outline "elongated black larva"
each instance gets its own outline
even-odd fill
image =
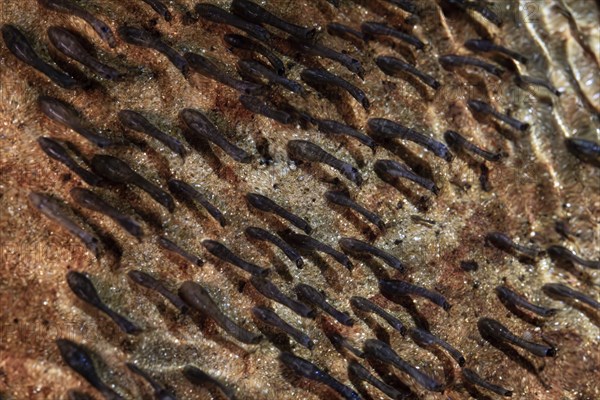
[[[349,194],[345,191],[327,191],[325,194],[325,198],[329,201],[333,203],[343,207],[347,207],[354,210],[365,217],[369,221],[377,226],[381,231],[385,231],[385,224],[383,220],[376,214],[368,210],[364,207],[357,203],[349,197]]]
[[[83,274],[75,271],[69,271],[67,274],[67,282],[70,288],[77,297],[109,316],[124,333],[135,335],[141,333],[142,329],[137,325],[110,308],[101,300],[91,280]]]
[[[162,17],[165,21],[169,22],[172,20],[172,16],[165,4],[158,0],[142,0],[148,5]]]
[[[181,180],[171,179],[168,183],[169,190],[174,194],[180,195],[189,201],[201,203],[199,204],[222,226],[226,226],[226,221],[222,212],[216,207],[201,193],[189,184]]]
[[[297,342],[310,350],[313,350],[314,345],[313,341],[304,333],[286,322],[272,310],[265,307],[259,306],[253,308],[252,311],[253,315],[259,320],[266,324],[273,326],[284,332],[293,338]]]
[[[373,149],[376,147],[376,143],[372,138],[357,130],[348,125],[332,120],[316,120],[317,124],[320,131],[329,134],[339,135],[343,135],[353,137],[362,143]]]
[[[513,291],[505,286],[497,286],[495,290],[497,294],[502,300],[506,301],[515,306],[523,308],[543,317],[550,317],[555,315],[558,310],[543,307],[530,303],[527,299]]]
[[[120,211],[93,192],[82,188],[76,187],[70,190],[71,197],[81,206],[91,210],[99,212],[109,217],[119,224],[124,229],[132,235],[139,239],[143,236],[143,229],[139,222],[130,216]]]
[[[255,60],[243,59],[238,62],[238,72],[247,79],[265,78],[270,83],[279,85],[297,94],[304,94],[304,89],[301,84],[297,82],[280,75],[275,71],[267,67],[261,63]]]
[[[409,169],[409,167],[393,160],[377,160],[374,165],[374,170],[381,179],[385,181],[390,181],[399,178],[407,179],[430,191],[436,195],[439,194],[440,189],[436,186],[434,182],[415,173]]]
[[[173,65],[185,76],[187,76],[189,69],[188,61],[178,52],[162,40],[152,35],[152,33],[144,29],[130,26],[120,26],[117,31],[122,40],[129,44],[136,46],[155,50],[166,56]]]
[[[347,163],[337,158],[312,142],[304,140],[290,140],[287,144],[287,150],[289,158],[295,161],[301,161],[323,163],[328,165],[337,170],[348,179],[353,182],[359,187],[362,183],[362,177],[358,169]]]
[[[338,262],[347,268],[352,269],[353,265],[347,256],[328,245],[309,236],[290,232],[282,233],[284,240],[296,247],[306,251],[315,251],[322,252],[331,256]]]
[[[544,357],[552,357],[556,356],[557,351],[555,348],[545,345],[534,343],[521,338],[515,335],[511,332],[502,324],[496,320],[489,318],[480,318],[477,325],[481,334],[484,339],[493,340],[511,343],[524,349],[537,356]]]
[[[204,260],[199,257],[188,252],[172,241],[163,236],[160,236],[157,241],[157,244],[162,248],[180,257],[197,266],[201,266],[204,264]]]
[[[38,3],[43,7],[50,10],[69,15],[75,16],[84,20],[98,35],[102,39],[113,49],[116,45],[116,41],[113,33],[109,26],[106,23],[99,19],[94,15],[70,0],[38,0]]]
[[[350,303],[356,308],[364,312],[373,313],[377,314],[387,322],[391,326],[399,332],[404,336],[406,333],[406,328],[402,322],[399,319],[392,315],[381,307],[369,300],[363,297],[358,296],[354,296],[350,298]]]
[[[305,304],[291,298],[282,293],[278,287],[268,279],[253,275],[250,280],[251,283],[257,291],[266,297],[287,307],[294,312],[299,315],[306,318],[315,318],[316,314],[315,310]]]
[[[198,3],[195,7],[196,13],[202,18],[212,22],[229,25],[244,31],[262,41],[268,41],[271,37],[270,33],[266,29],[259,25],[247,21],[226,11],[219,7],[212,4],[202,3]]]
[[[515,76],[515,80],[518,85],[532,85],[545,87],[549,91],[556,96],[560,96],[562,93],[548,81],[545,79],[524,75],[518,74]]]
[[[383,0],[385,1],[396,6],[409,13],[413,14],[417,12],[418,10],[416,4],[414,4],[413,0]]]
[[[239,99],[241,103],[245,108],[253,113],[262,115],[266,117],[274,120],[283,124],[289,124],[293,122],[292,116],[288,113],[284,111],[275,108],[275,107],[258,97],[247,95],[241,95]]]
[[[336,86],[348,92],[353,97],[367,110],[370,108],[370,103],[364,91],[345,80],[323,69],[310,68],[302,70],[300,78],[310,85],[318,89],[324,86],[331,85]]]
[[[437,90],[441,85],[436,79],[429,75],[422,72],[412,65],[403,61],[398,58],[389,56],[378,56],[375,61],[378,67],[387,75],[395,76],[400,72],[407,72],[415,76],[433,89]]]
[[[575,290],[563,284],[557,283],[549,283],[542,286],[542,290],[551,297],[555,297],[561,299],[574,299],[584,303],[594,308],[595,309],[600,310],[600,303],[588,295],[581,292]]]
[[[145,371],[140,368],[136,365],[132,363],[126,363],[127,368],[144,379],[144,380],[150,384],[154,391],[154,396],[156,400],[176,400],[176,396],[168,390],[161,384],[153,378]]]
[[[41,149],[50,157],[58,161],[68,167],[73,172],[79,176],[84,182],[92,186],[100,186],[104,183],[103,179],[79,165],[73,157],[68,152],[66,148],[62,146],[60,142],[50,137],[39,137],[37,141]]]
[[[475,145],[469,141],[457,132],[449,130],[444,133],[444,137],[446,142],[450,146],[458,149],[462,148],[467,150],[485,159],[485,160],[494,162],[499,161],[502,157],[500,153],[493,153],[483,149]]]
[[[360,61],[344,53],[336,51],[319,43],[310,43],[293,40],[292,43],[301,51],[313,55],[333,60],[342,65],[350,71],[354,73],[362,79],[364,79],[365,71]]]
[[[381,36],[387,36],[396,38],[414,47],[419,50],[423,49],[425,45],[421,40],[414,36],[393,28],[383,23],[369,21],[361,24],[361,29],[364,34],[368,37]]]
[[[224,245],[218,241],[210,240],[203,240],[202,243],[205,248],[214,256],[247,272],[253,275],[261,276],[265,276],[269,274],[270,270],[258,266],[248,262],[236,255]]]
[[[512,391],[491,383],[485,380],[472,370],[467,368],[462,368],[462,374],[465,379],[471,383],[475,384],[502,396],[511,397],[513,393]]]
[[[349,37],[363,41],[365,40],[365,36],[362,32],[343,24],[339,23],[329,23],[327,26],[327,31],[330,35],[337,36],[344,39],[349,38]]]
[[[255,208],[264,212],[273,213],[288,221],[309,235],[312,231],[312,228],[306,220],[292,213],[265,196],[255,193],[247,193],[246,198],[249,204]]]
[[[224,152],[236,161],[243,163],[248,163],[252,161],[252,156],[244,150],[228,141],[218,130],[216,126],[200,111],[186,108],[179,112],[179,117],[191,131],[221,148]]]
[[[477,52],[496,52],[501,53],[508,56],[513,59],[523,64],[527,64],[528,59],[524,56],[503,46],[498,45],[489,40],[483,39],[470,39],[465,42],[465,47],[472,51]]]
[[[366,242],[353,238],[344,237],[339,240],[338,243],[343,250],[351,254],[368,254],[382,259],[385,263],[401,272],[405,271],[405,268],[402,262],[392,255]]]
[[[149,181],[136,172],[126,163],[120,159],[112,156],[97,154],[91,159],[92,170],[97,174],[104,178],[108,181],[119,184],[131,184],[136,186],[148,193],[153,199],[166,208],[169,212],[173,212],[175,208],[175,204],[173,198],[167,193],[159,187]]]
[[[302,40],[312,40],[316,34],[316,29],[302,27],[288,22],[276,16],[257,4],[247,0],[233,0],[231,4],[231,10],[233,13],[246,20],[258,24],[267,24],[286,32]]]
[[[187,281],[181,284],[178,293],[181,298],[192,308],[209,317],[215,321],[221,328],[241,342],[249,344],[258,344],[262,339],[262,335],[251,332],[236,323],[222,312],[210,295],[206,289],[197,283],[192,281]]]
[[[586,260],[578,256],[570,250],[562,246],[557,245],[553,245],[545,249],[550,257],[557,259],[570,261],[570,262],[578,264],[591,269],[600,269],[600,261],[596,260]]]
[[[370,118],[368,122],[369,133],[377,140],[384,140],[397,139],[408,140],[418,144],[432,152],[435,155],[449,162],[454,158],[448,148],[442,143],[428,136],[413,129],[404,126],[396,122],[382,118]]]
[[[461,66],[465,66],[465,65],[478,67],[500,78],[504,72],[502,68],[474,57],[453,55],[443,55],[438,58],[440,64],[446,68],[448,67]]]
[[[202,386],[206,386],[206,385],[215,387],[229,400],[235,400],[235,390],[227,385],[224,384],[215,378],[196,367],[191,365],[184,366],[183,372],[184,376],[192,383],[196,385]]]
[[[339,311],[327,302],[325,295],[310,285],[301,283],[295,286],[295,291],[300,298],[321,309],[330,315],[343,325],[350,326],[354,326],[354,321],[347,313]]]
[[[483,17],[494,24],[499,27],[503,24],[502,19],[490,9],[487,7],[485,2],[468,0],[446,0],[446,2],[450,4],[458,7],[464,10],[470,9],[478,13]]]
[[[93,253],[96,258],[100,256],[101,241],[95,234],[84,228],[74,221],[72,219],[64,208],[57,203],[51,196],[38,192],[31,192],[28,197],[32,206],[50,219],[64,228],[70,233],[82,241],[85,246]]]
[[[381,293],[389,297],[414,295],[426,298],[435,304],[447,311],[451,308],[451,304],[447,301],[445,297],[438,293],[410,283],[398,280],[379,280],[379,286]]]
[[[350,374],[352,374],[362,381],[367,382],[375,387],[388,396],[393,399],[401,399],[405,398],[405,394],[399,391],[393,387],[380,380],[373,375],[363,366],[359,363],[354,360],[350,362],[348,369]]]
[[[348,350],[352,354],[359,358],[365,358],[364,352],[357,348],[353,346],[347,338],[340,334],[336,332],[326,332],[327,336],[336,349],[340,352],[344,349]]]
[[[520,131],[525,131],[529,128],[529,124],[518,120],[507,115],[501,113],[496,110],[490,105],[482,101],[476,100],[469,100],[467,103],[469,108],[474,112],[479,113],[487,114],[492,116],[502,121],[508,125]]]
[[[456,349],[444,340],[423,329],[414,327],[408,330],[408,335],[416,342],[424,346],[430,346],[437,345],[441,347],[447,351],[458,364],[461,368],[466,362],[465,358],[460,351]]]
[[[101,380],[96,370],[93,359],[86,348],[79,344],[67,339],[62,338],[55,341],[63,360],[69,367],[84,378],[87,382],[101,393],[106,400],[124,400],[124,398],[117,393]]]
[[[389,345],[382,341],[375,339],[369,339],[365,341],[364,348],[365,353],[367,356],[383,362],[391,364],[398,368],[410,376],[420,385],[429,391],[440,392],[444,390],[444,385],[428,375],[422,372],[417,368],[411,365],[400,357]]]
[[[164,144],[182,157],[186,156],[187,151],[181,141],[163,132],[153,125],[140,113],[132,110],[121,110],[117,115],[120,122],[126,128],[143,133],[159,141]]]
[[[183,313],[187,312],[189,308],[180,297],[169,290],[162,282],[150,275],[140,270],[130,270],[127,275],[130,279],[137,284],[153,290],[155,291],[164,297]]]
[[[579,138],[569,138],[565,140],[565,145],[567,149],[576,157],[582,161],[590,164],[600,168],[600,143],[590,140]]]
[[[283,240],[277,236],[264,229],[257,227],[249,227],[245,229],[245,233],[250,237],[255,239],[264,241],[268,241],[274,244],[281,249],[288,258],[295,263],[298,268],[303,268],[303,260],[301,256],[288,244]]]
[[[233,47],[257,53],[263,55],[269,62],[278,75],[284,76],[285,72],[285,66],[279,57],[272,51],[258,42],[246,36],[235,34],[225,34],[224,39],[225,43]]]
[[[517,244],[507,235],[503,233],[499,232],[490,232],[485,237],[486,241],[490,243],[499,249],[510,253],[511,252],[515,251],[533,259],[537,258],[541,252],[538,249]]]
[[[333,377],[310,362],[291,353],[287,352],[282,352],[279,357],[280,361],[286,366],[300,376],[319,382],[323,383],[330,387],[341,395],[347,400],[359,400],[360,396],[350,388],[344,385]]]

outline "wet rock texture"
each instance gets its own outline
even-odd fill
[[[313,126],[284,125],[249,111],[240,104],[237,91],[191,71],[186,78],[167,58],[153,50],[128,45],[119,38],[112,49],[81,19],[43,9],[35,0],[2,3],[1,23],[18,26],[45,60],[71,71],[73,67],[97,81],[87,89],[63,90],[0,45],[0,243],[0,399],[60,399],[72,388],[100,395],[61,360],[55,341],[63,337],[85,345],[94,355],[99,376],[125,398],[151,398],[150,387],[124,366],[127,361],[137,364],[183,399],[206,399],[210,392],[189,382],[181,372],[186,365],[195,365],[233,388],[238,399],[316,399],[334,396],[328,387],[299,378],[277,360],[281,351],[290,351],[314,363],[367,398],[384,398],[382,392],[348,378],[348,365],[355,355],[335,348],[324,332],[343,334],[357,349],[374,337],[388,342],[401,357],[447,386],[444,393],[427,392],[399,370],[359,360],[388,383],[423,399],[487,398],[495,395],[465,384],[459,368],[445,352],[421,347],[388,326],[383,319],[351,308],[350,297],[363,296],[382,306],[408,326],[425,327],[463,353],[467,367],[494,383],[512,389],[518,399],[599,399],[600,319],[598,311],[577,302],[565,303],[544,295],[542,285],[558,281],[598,299],[598,271],[555,261],[544,253],[532,261],[499,250],[484,241],[487,232],[502,231],[520,244],[541,249],[559,243],[587,259],[599,259],[600,169],[573,156],[564,145],[567,138],[598,140],[600,104],[598,2],[569,0],[499,1],[492,8],[504,22],[499,28],[471,9],[465,11],[444,1],[419,1],[416,17],[385,1],[341,1],[338,9],[325,0],[262,2],[264,7],[287,20],[307,27],[319,27],[318,42],[358,59],[365,70],[364,81],[335,62],[295,50],[276,29],[272,47],[282,51],[288,78],[299,81],[303,68],[323,67],[363,90],[371,103],[367,111],[347,93],[330,88],[324,95],[304,83],[304,96],[273,86],[265,97],[275,104],[289,104],[318,118],[343,122],[365,132],[369,118],[388,118],[442,141],[446,130],[455,130],[479,146],[506,155],[498,162],[488,162],[466,152],[457,152],[450,163],[410,141],[398,140],[372,150],[352,138],[326,135]],[[96,153],[118,156],[150,181],[166,190],[168,179],[180,179],[193,185],[224,213],[227,224],[223,227],[205,211],[178,202],[172,214],[139,189],[117,186],[94,188],[96,194],[142,222],[145,235],[140,242],[109,218],[76,205],[68,192],[74,187],[88,187],[79,177],[46,155],[36,143],[40,135],[73,142],[88,161]],[[239,54],[223,42],[223,35],[242,31],[194,17],[194,2],[183,0],[165,2],[174,17],[168,22],[158,16],[144,1],[90,1],[78,3],[107,22],[113,31],[126,23],[156,32],[179,52],[193,51],[218,61],[223,69],[234,76]],[[249,192],[261,193],[310,222],[311,236],[337,249],[340,237],[354,237],[373,244],[399,258],[407,268],[402,274],[377,258],[352,257],[353,269],[349,271],[327,255],[306,256],[301,270],[270,243],[248,239],[243,229],[255,225],[274,232],[293,228],[286,220],[250,207],[244,197]],[[354,316],[354,326],[342,325],[323,312],[311,321],[260,295],[249,282],[249,274],[212,256],[201,244],[205,239],[218,240],[249,262],[272,269],[271,279],[289,296],[298,283],[307,283],[323,291],[331,305]],[[229,141],[253,155],[251,163],[237,163],[219,148],[191,150],[184,159],[159,142],[122,127],[116,115],[122,109],[138,110],[160,129],[185,142],[178,113],[186,107],[203,111]],[[174,291],[187,279],[202,284],[226,315],[250,331],[263,333],[267,339],[256,345],[239,343],[209,319],[184,315],[156,293],[134,284],[126,275],[133,268],[153,275]],[[74,209],[74,218],[117,246],[119,257],[107,248],[97,260],[77,239],[38,212],[27,200],[30,191],[48,193]],[[53,96],[72,104],[107,137],[125,137],[134,144],[102,150],[42,114],[36,101],[39,95]],[[45,31],[55,25],[74,30],[90,41],[102,61],[127,74],[110,82],[53,51]],[[528,57],[527,66],[494,53],[474,55],[506,70],[499,78],[475,67],[442,68],[437,57],[448,54],[471,55],[462,43],[482,36]],[[113,322],[77,298],[67,286],[66,273],[71,270],[88,273],[104,302],[145,329],[135,337],[121,332]],[[523,351],[495,347],[481,337],[476,325],[480,317],[495,318],[521,337],[558,348],[557,357],[541,359]],[[385,22],[419,38],[426,46],[419,51],[393,38],[354,43],[326,34],[327,23],[340,22],[358,30],[364,21]],[[364,181],[359,188],[327,165],[293,162],[288,159],[286,143],[291,139],[310,140],[334,156],[357,167]],[[396,303],[379,294],[378,279],[402,279],[441,293],[452,306],[447,312],[419,296]],[[405,179],[390,185],[379,178],[372,167],[379,158],[403,162],[440,188],[438,196]],[[310,351],[253,318],[252,307],[268,306],[315,341]],[[500,301],[493,290],[503,283],[532,302],[561,310],[550,319],[512,313]],[[409,75],[387,76],[373,62],[378,55],[403,58],[442,84],[436,91]],[[355,201],[381,216],[387,226],[383,232],[359,214],[326,201],[324,192],[345,187]],[[484,100],[496,109],[530,125],[523,133],[467,108],[470,99]],[[161,234],[207,262],[199,267],[161,248],[156,241]],[[541,87],[516,85],[517,74],[546,78],[563,94],[556,96]],[[479,268],[461,268],[462,261],[475,261]],[[229,2],[214,2],[227,10]]]

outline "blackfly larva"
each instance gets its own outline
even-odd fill
[[[180,257],[197,266],[201,266],[204,264],[204,260],[197,256],[188,252],[172,241],[161,235],[157,240],[157,244],[162,248],[173,254],[174,254]]]
[[[448,148],[442,143],[428,136],[413,129],[404,126],[397,122],[382,118],[370,118],[368,122],[369,133],[377,140],[383,140],[400,139],[414,142],[427,149],[437,156],[449,162],[454,158]]]
[[[591,140],[579,138],[569,138],[565,140],[565,145],[568,151],[576,157],[582,161],[590,164],[600,168],[600,143]]]
[[[139,239],[143,236],[143,230],[140,223],[130,216],[120,211],[115,207],[110,204],[95,193],[87,189],[76,187],[70,190],[71,197],[82,207],[101,213],[109,217],[119,224],[124,229],[132,235]]]
[[[464,357],[461,352],[456,349],[444,340],[421,328],[413,327],[408,330],[408,335],[417,343],[423,346],[430,346],[437,345],[445,349],[460,366],[464,365],[466,361]]]
[[[298,268],[303,268],[303,260],[299,253],[283,240],[279,237],[264,229],[257,227],[252,227],[252,226],[245,229],[246,235],[254,239],[264,241],[268,241],[272,243],[281,249],[288,258],[295,263]]]
[[[484,61],[480,59],[468,56],[450,55],[443,55],[438,58],[441,65],[446,68],[450,67],[463,66],[474,66],[482,69],[500,78],[505,71],[501,68],[492,64]]]
[[[330,154],[314,143],[306,140],[290,140],[287,144],[287,150],[289,158],[295,161],[299,161],[323,163],[328,165],[337,170],[348,179],[353,182],[359,187],[362,183],[362,177],[358,169]]]
[[[241,95],[239,99],[241,104],[248,110],[253,113],[262,115],[266,117],[274,120],[283,124],[289,124],[293,122],[292,116],[287,112],[278,109],[273,106],[260,98],[255,96],[245,95]]]
[[[385,263],[401,272],[404,272],[405,268],[402,262],[392,255],[366,242],[353,238],[344,237],[339,240],[338,243],[343,250],[351,254],[369,254],[382,259]]]
[[[183,313],[187,313],[189,308],[179,296],[169,290],[162,282],[150,275],[140,270],[130,270],[127,275],[130,279],[137,284],[155,291],[167,299],[174,306]]]
[[[528,58],[512,50],[508,49],[504,46],[498,45],[489,40],[485,39],[468,39],[464,44],[466,48],[472,51],[477,52],[496,52],[501,53],[508,56],[513,59],[523,64],[527,64]]]
[[[98,35],[102,39],[111,47],[116,47],[116,41],[113,32],[107,24],[71,0],[38,0],[39,4],[46,9],[73,16],[83,19]]]
[[[277,286],[269,280],[265,278],[253,275],[250,280],[253,287],[264,296],[287,307],[295,313],[303,317],[314,319],[316,315],[315,310],[303,303],[293,299],[283,294]]]
[[[154,396],[156,400],[176,400],[176,396],[168,390],[161,384],[153,378],[147,372],[143,370],[133,363],[126,363],[126,365],[129,370],[143,378],[144,380],[150,384],[154,391]]]
[[[360,41],[365,41],[365,36],[362,32],[351,27],[340,23],[329,23],[327,26],[327,31],[330,35],[337,36],[344,39],[350,38],[351,39],[357,39]]]
[[[94,129],[89,128],[77,111],[72,105],[53,97],[43,95],[38,97],[38,105],[41,111],[50,119],[71,129],[79,134],[95,145],[101,148],[112,146],[120,143],[99,134]]]
[[[10,24],[6,24],[1,27],[2,36],[6,46],[13,55],[23,62],[41,72],[48,77],[51,81],[64,88],[69,89],[73,89],[81,86],[80,82],[71,76],[53,67],[42,59],[35,51],[23,33],[16,27]]]
[[[419,50],[423,49],[425,45],[421,40],[414,36],[401,31],[397,29],[391,27],[386,24],[372,21],[368,21],[361,24],[361,29],[364,34],[368,37],[384,36],[391,37],[398,39],[414,47]]]
[[[31,192],[28,197],[31,205],[47,217],[64,228],[70,233],[81,240],[86,247],[92,252],[97,259],[100,255],[101,243],[100,239],[93,233],[77,224],[71,217],[65,208],[59,205],[55,199],[48,195],[38,192]]]
[[[485,240],[493,245],[499,249],[510,253],[515,252],[522,254],[527,257],[533,259],[537,258],[540,254],[540,250],[533,247],[529,247],[515,243],[509,236],[501,232],[495,232],[491,232],[486,235]]]
[[[440,392],[444,390],[444,385],[436,380],[432,377],[424,373],[404,360],[386,343],[377,339],[366,339],[364,346],[364,351],[368,358],[375,359],[385,363],[391,364],[404,372],[410,376],[420,385],[429,391]]]
[[[406,394],[399,391],[395,388],[391,386],[380,380],[370,373],[366,368],[356,361],[352,360],[349,364],[348,370],[350,374],[352,374],[356,377],[361,381],[367,382],[375,387],[392,399],[401,399],[405,398]]]
[[[252,313],[257,319],[266,324],[274,327],[282,331],[292,337],[297,342],[310,350],[312,350],[314,346],[313,342],[306,334],[289,324],[272,310],[266,307],[260,306],[252,308]]]
[[[206,250],[214,256],[247,272],[253,275],[261,276],[265,276],[269,274],[270,270],[258,266],[244,260],[235,254],[223,244],[217,241],[211,240],[203,240],[202,243]]]
[[[47,29],[47,34],[50,41],[55,48],[67,56],[91,69],[105,79],[112,80],[120,77],[121,73],[115,69],[101,62],[96,57],[92,56],[80,41],[77,36],[67,29],[61,27],[53,26]]]
[[[348,92],[353,97],[367,110],[370,108],[370,103],[364,91],[342,78],[323,69],[311,68],[307,68],[302,71],[300,76],[306,83],[318,89],[323,88],[321,87],[332,85],[340,88]]]
[[[578,256],[570,250],[562,246],[558,245],[554,245],[549,247],[545,250],[551,258],[562,260],[566,260],[583,266],[592,269],[600,269],[600,261],[596,260],[586,260]]]
[[[172,16],[170,12],[163,2],[162,2],[158,0],[142,0],[146,3],[155,11],[166,21],[169,22],[172,20]]]
[[[368,210],[350,198],[348,192],[341,190],[336,191],[327,191],[325,194],[325,198],[332,203],[336,204],[340,206],[345,207],[352,209],[362,215],[370,222],[377,226],[381,231],[385,231],[385,224],[380,216]]]
[[[329,134],[350,136],[356,139],[362,143],[373,149],[376,147],[375,141],[370,137],[348,125],[342,123],[334,120],[316,120],[318,127],[319,131]]]
[[[216,388],[229,400],[235,400],[235,389],[229,386],[224,384],[215,378],[200,369],[196,367],[191,365],[184,366],[183,372],[184,376],[192,383],[196,385],[203,386],[211,386]]]
[[[261,211],[275,214],[288,221],[309,235],[312,232],[312,228],[306,220],[292,213],[265,196],[257,193],[246,193],[246,199],[251,206]]]
[[[533,77],[528,75],[516,74],[515,79],[516,83],[521,86],[532,85],[545,87],[549,91],[556,96],[560,96],[562,93],[547,80],[542,78]]]
[[[237,64],[238,70],[243,77],[250,80],[264,78],[271,84],[282,86],[294,93],[299,94],[303,94],[304,90],[301,84],[295,81],[288,79],[283,76],[279,75],[276,71],[269,68],[257,61],[248,59],[242,59]]]
[[[344,348],[355,356],[359,358],[365,358],[364,352],[357,348],[345,337],[337,332],[333,331],[329,332],[326,331],[325,333],[328,338],[336,349],[340,352],[342,352]]]
[[[135,131],[143,133],[163,143],[173,151],[183,157],[186,155],[187,151],[181,141],[163,132],[147,120],[141,113],[131,110],[123,109],[117,115],[120,122],[124,127]]]
[[[525,298],[507,287],[502,285],[496,287],[495,291],[499,298],[504,301],[507,302],[513,306],[521,307],[543,317],[550,317],[555,315],[558,310],[539,306],[535,305],[530,302]]]
[[[501,160],[501,153],[496,153],[490,152],[479,147],[475,145],[468,140],[457,132],[455,131],[449,130],[444,133],[444,137],[446,142],[450,146],[456,149],[465,149],[485,159],[485,160],[495,162]]]
[[[288,232],[282,232],[281,234],[286,241],[293,246],[304,251],[315,251],[322,252],[329,255],[342,265],[350,270],[353,266],[351,262],[347,256],[328,245],[309,236],[295,233],[290,231]]]
[[[187,76],[189,69],[188,61],[183,56],[170,46],[159,38],[152,35],[152,33],[144,29],[130,26],[120,26],[117,31],[122,40],[129,44],[141,47],[155,50],[166,56],[173,65],[185,76]]]
[[[235,34],[225,34],[223,37],[226,44],[233,47],[257,53],[265,57],[278,75],[283,76],[286,70],[283,62],[273,51],[254,40],[246,36]]]
[[[549,296],[558,299],[577,300],[590,306],[595,309],[600,310],[600,302],[599,302],[588,295],[581,292],[575,290],[563,284],[557,283],[549,283],[542,286],[542,290]]]
[[[469,382],[482,387],[495,393],[507,397],[511,397],[513,392],[500,386],[491,383],[485,380],[472,370],[467,368],[462,368],[462,374],[465,379]]]
[[[333,377],[310,362],[291,353],[287,352],[282,352],[279,357],[282,363],[297,374],[311,380],[320,382],[327,385],[340,394],[344,398],[348,400],[359,400],[360,396],[347,386],[343,384]]]
[[[362,79],[364,79],[365,71],[360,61],[348,55],[348,54],[336,51],[319,43],[311,43],[295,40],[291,40],[292,44],[300,51],[309,54],[333,60],[344,66],[345,68],[354,73]]]
[[[233,13],[246,20],[258,24],[267,24],[279,29],[290,34],[299,39],[309,41],[313,40],[316,34],[316,29],[302,27],[288,22],[276,16],[257,4],[247,0],[233,0],[231,4],[231,10]]]
[[[441,307],[447,312],[451,307],[451,304],[447,301],[445,297],[438,293],[410,283],[398,280],[380,280],[379,285],[381,293],[388,297],[393,298],[397,296],[406,296],[413,295],[422,297]]]
[[[438,195],[440,190],[435,184],[434,182],[415,173],[407,166],[396,161],[392,160],[377,160],[374,165],[374,170],[381,179],[387,182],[391,182],[398,178],[407,179],[432,192],[433,194]]]
[[[104,183],[103,179],[92,172],[80,166],[74,158],[69,154],[67,149],[58,141],[49,137],[39,137],[37,141],[41,149],[50,157],[58,161],[68,167],[73,172],[79,176],[84,182],[91,186],[100,186]]]
[[[82,273],[74,271],[69,271],[67,274],[67,282],[70,288],[76,296],[90,305],[104,313],[111,318],[122,331],[128,334],[136,335],[142,332],[142,328],[118,313],[114,311],[103,302],[100,298],[95,287],[90,279]]]
[[[198,3],[195,7],[196,13],[202,18],[212,22],[228,25],[239,29],[262,41],[267,42],[271,37],[270,33],[260,25],[249,22],[230,13],[215,5],[206,3]]]
[[[489,318],[480,318],[477,324],[481,335],[484,339],[493,341],[508,342],[524,349],[536,356],[543,357],[552,357],[556,356],[557,350],[554,348],[546,345],[534,343],[518,337],[508,330],[508,328],[496,320]]]
[[[378,67],[387,75],[395,76],[400,72],[407,72],[415,76],[433,89],[437,90],[441,85],[435,78],[419,70],[414,66],[395,57],[389,56],[378,56],[375,61]]]
[[[249,331],[237,324],[231,319],[223,313],[205,288],[193,281],[187,281],[181,284],[178,292],[180,297],[187,303],[189,307],[214,320],[221,328],[241,342],[249,344],[257,344],[262,340],[262,336]]]
[[[302,299],[313,305],[318,307],[334,318],[343,325],[350,326],[354,326],[354,321],[347,313],[339,311],[327,302],[325,295],[310,285],[299,283],[301,284],[296,285],[295,290],[298,296]]]
[[[159,187],[149,181],[136,172],[126,163],[120,159],[112,156],[96,154],[91,160],[92,170],[97,174],[104,178],[108,181],[119,184],[131,184],[136,186],[148,193],[151,197],[166,208],[169,212],[173,212],[175,208],[174,200],[171,196]]]
[[[222,226],[226,226],[226,221],[222,212],[216,207],[202,194],[196,189],[189,184],[183,181],[175,179],[168,180],[169,191],[175,195],[183,197],[187,201],[192,202],[197,202]]]
[[[382,318],[391,326],[399,332],[404,336],[406,333],[406,328],[402,322],[399,319],[392,315],[381,307],[369,300],[363,297],[358,296],[354,296],[350,298],[350,303],[356,308],[361,311],[369,313],[374,313],[378,315]]]
[[[101,380],[98,374],[91,355],[85,347],[68,339],[61,338],[56,340],[56,344],[58,348],[62,358],[67,365],[86,380],[89,384],[98,390],[102,394],[105,399],[114,400],[124,400],[124,398],[117,393]]]
[[[518,120],[507,115],[501,113],[496,110],[489,104],[479,100],[469,100],[467,103],[469,108],[476,113],[488,114],[502,121],[508,125],[520,131],[525,131],[529,128],[529,124]]]
[[[243,163],[248,163],[252,161],[252,156],[244,150],[228,141],[218,130],[216,126],[200,111],[192,109],[184,109],[179,113],[179,117],[189,129],[189,131],[194,133],[211,142],[219,147],[227,154],[236,161]]]

